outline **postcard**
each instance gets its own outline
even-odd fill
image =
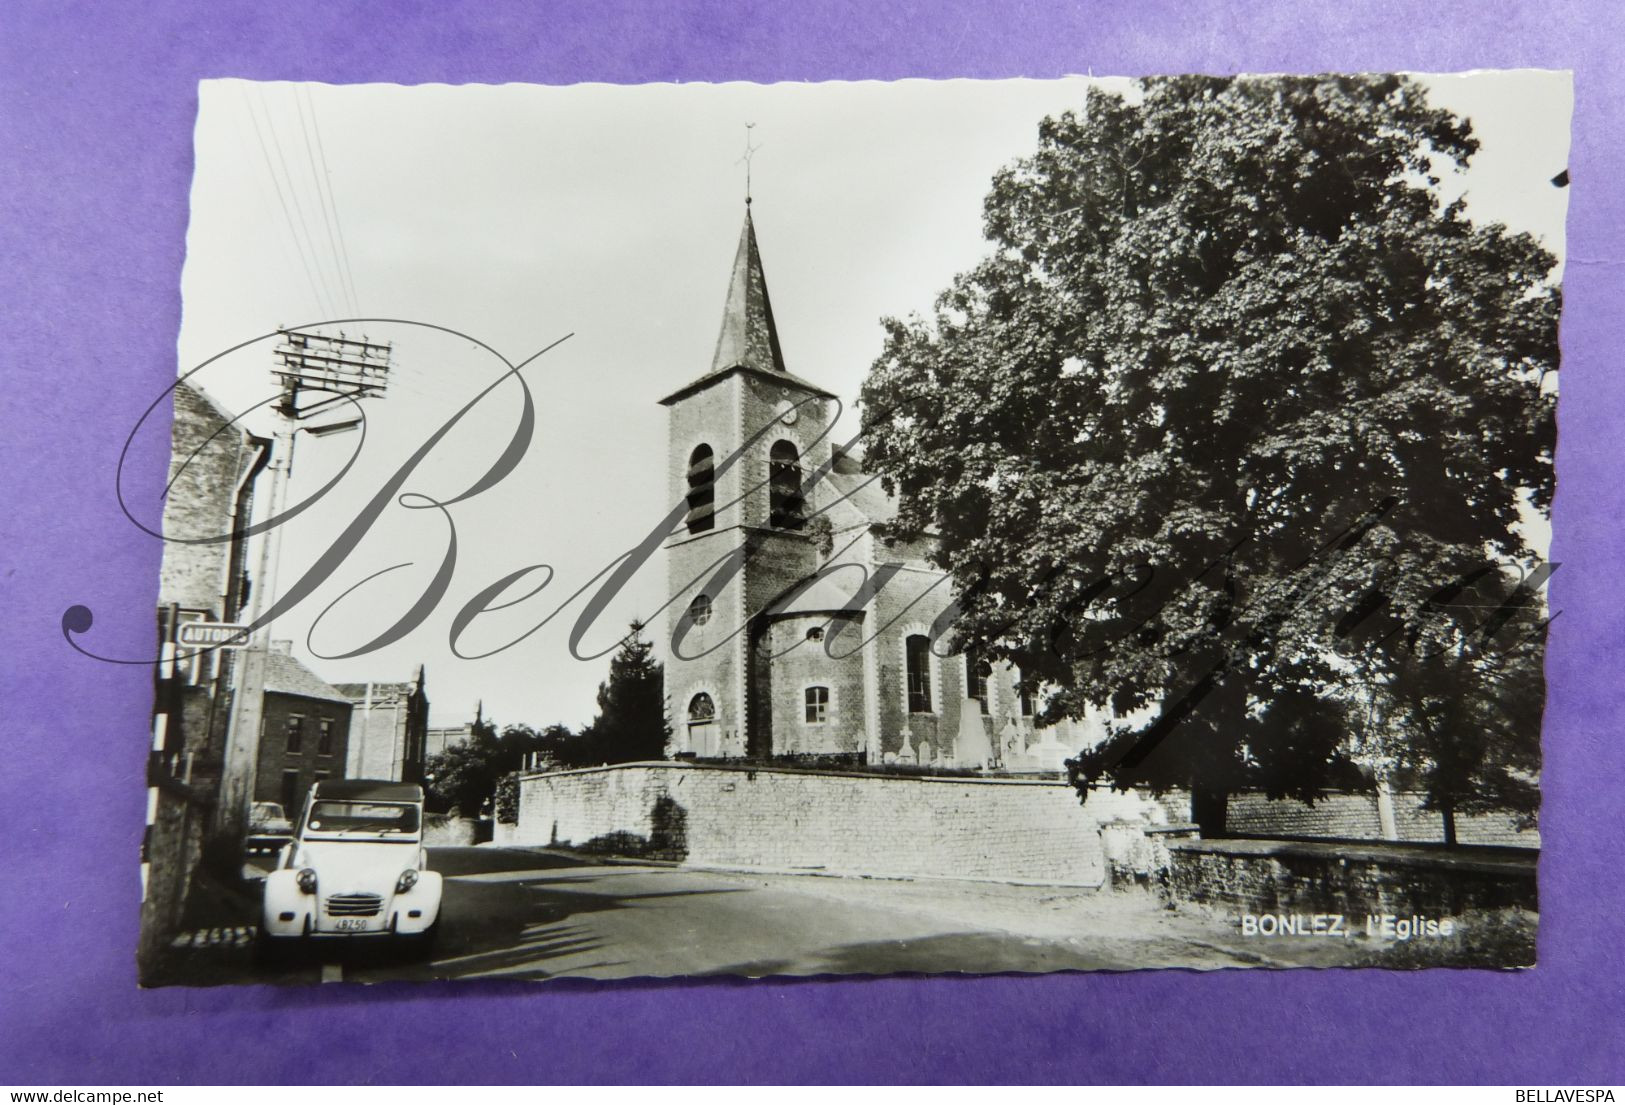
[[[1571,80],[1566,72],[1488,69],[1460,74],[1371,73],[784,84],[397,86],[207,80],[200,85],[176,379],[135,422],[133,440],[168,442],[166,486],[119,485],[130,519],[163,540],[139,964],[145,986],[490,978],[540,979],[1303,967],[1534,966],[1541,755]],[[69,638],[93,657],[88,617],[69,613]]]

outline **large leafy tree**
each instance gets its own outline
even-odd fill
[[[1473,221],[1462,204],[1442,201],[1441,177],[1466,165],[1477,148],[1468,122],[1429,105],[1422,87],[1402,76],[1292,78],[1168,78],[1143,81],[1134,96],[1091,95],[1086,112],[1043,121],[1036,153],[998,174],[984,206],[991,255],[941,295],[932,319],[893,320],[862,395],[868,456],[901,498],[899,530],[933,530],[960,592],[957,640],[1014,659],[1028,679],[1053,685],[1052,716],[1100,704],[1148,717],[1074,760],[1076,783],[1194,787],[1212,797],[1244,782],[1311,799],[1336,778],[1351,664],[1385,687],[1403,671],[1410,631],[1362,636],[1356,628],[1451,617],[1433,597],[1491,560],[1529,561],[1520,514],[1550,504],[1558,291],[1550,279],[1555,260],[1530,237]]]
[[[1513,812],[1524,825],[1534,825],[1539,805],[1539,732],[1544,699],[1542,665],[1546,633],[1544,610],[1528,580],[1514,582],[1488,570],[1481,576],[1454,584],[1434,594],[1432,613],[1446,614],[1404,627],[1369,618],[1345,636],[1349,645],[1382,653],[1379,660],[1363,667],[1379,676],[1367,685],[1369,710],[1380,720],[1362,735],[1371,764],[1395,777],[1422,785],[1428,797],[1427,806],[1442,815],[1446,843],[1457,842],[1457,814]],[[1388,638],[1404,632],[1399,648]]]

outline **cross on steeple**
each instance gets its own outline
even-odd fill
[[[751,162],[753,154],[763,146],[751,144],[751,131],[756,123],[745,123],[746,135],[745,152],[735,164],[743,163],[745,167],[745,201],[748,207],[751,203]]]

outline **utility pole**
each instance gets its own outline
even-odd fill
[[[274,410],[278,420],[272,452],[270,501],[264,518],[274,519],[283,512],[291,476],[296,434],[302,430],[316,437],[351,430],[360,425],[360,417],[319,425],[303,425],[308,419],[340,403],[384,395],[390,367],[392,345],[306,331],[283,330],[274,354],[273,374],[283,393]],[[260,536],[259,568],[252,584],[250,625],[256,626],[250,644],[242,651],[232,701],[213,827],[216,839],[230,843],[236,855],[246,832],[255,787],[263,719],[265,684],[271,644],[271,624],[257,625],[273,604],[281,546],[281,527],[278,523]]]

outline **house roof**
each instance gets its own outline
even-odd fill
[[[832,393],[789,372],[786,367],[775,323],[748,201],[747,208],[732,270],[712,367],[707,373],[660,401],[669,404],[737,371],[748,371],[782,383],[788,383],[819,396],[834,398]]]
[[[230,412],[223,406],[207,391],[197,384],[183,378],[176,385],[176,389],[190,394],[194,396],[205,405],[225,424],[230,425],[236,422],[238,416]]]
[[[338,689],[322,680],[293,656],[279,652],[273,651],[268,653],[265,681],[265,691],[328,701],[349,703],[351,699]]]
[[[369,696],[376,702],[398,697],[410,698],[423,687],[425,678],[425,667],[419,663],[411,679],[400,681],[346,682],[332,684],[334,689],[356,703],[364,702]]]

